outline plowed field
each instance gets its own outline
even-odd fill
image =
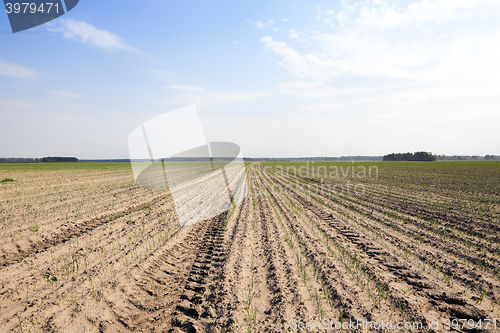
[[[18,332],[269,332],[322,331],[500,332],[500,163],[488,163],[374,163],[371,175],[358,173],[370,163],[315,163],[277,163],[247,164],[248,195],[242,203],[225,213],[196,224],[180,228],[169,191],[141,189],[135,184],[129,164],[21,166],[10,164],[0,165],[0,179],[13,179],[0,184],[0,330]],[[296,172],[302,165],[311,172]]]

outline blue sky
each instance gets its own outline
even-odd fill
[[[154,1],[83,0],[70,12],[52,22],[12,35],[6,13],[0,16],[0,157],[76,156],[80,158],[128,158],[127,137],[134,128],[157,115],[192,104],[198,107],[207,141],[229,141],[241,145],[244,156],[255,157],[370,155],[421,150],[442,154],[500,154],[500,61],[500,3],[492,0],[442,0],[396,1],[369,0],[324,2],[300,1]]]

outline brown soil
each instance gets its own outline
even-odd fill
[[[366,196],[330,195],[324,183],[252,165],[247,171],[250,190],[246,199],[232,210],[211,219],[183,228],[179,227],[169,192],[143,190],[136,187],[128,171],[118,172],[61,171],[41,177],[38,172],[26,173],[20,187],[2,188],[1,206],[3,243],[0,248],[0,323],[3,331],[30,332],[289,332],[293,322],[345,322],[360,320],[375,322],[423,323],[423,330],[409,329],[414,332],[445,332],[443,324],[456,318],[475,321],[476,328],[456,327],[457,332],[495,332],[493,321],[486,330],[486,319],[497,320],[500,329],[499,312],[500,289],[496,240],[500,235],[494,220],[480,222],[471,215],[448,212],[422,204],[423,200],[444,200],[445,195],[427,193],[425,198],[411,191],[380,184],[372,187]],[[297,190],[296,184],[317,186],[321,191],[307,193]],[[428,322],[440,322],[440,329],[429,330]],[[375,331],[361,326],[359,332]]]

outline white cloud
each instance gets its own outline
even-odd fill
[[[460,0],[422,0],[419,2],[414,2],[403,8],[394,7],[383,1],[375,1],[373,6],[364,5],[357,11],[352,9],[353,7],[346,8],[352,13],[357,14],[357,21],[361,23],[375,25],[382,27],[396,26],[405,23],[421,23],[433,21],[445,22],[454,19],[461,19],[472,16],[479,19],[490,10],[498,10],[499,1],[489,0],[472,0],[468,1]]]
[[[325,13],[328,15],[333,15],[335,12],[333,10],[329,10]]]
[[[331,93],[371,92],[375,89],[385,89],[410,84],[415,85],[440,83],[453,84],[457,82],[471,88],[467,90],[489,87],[500,91],[500,62],[500,27],[494,24],[500,19],[500,10],[491,10],[495,2],[486,0],[462,1],[440,0],[422,0],[405,7],[398,8],[383,1],[374,2],[362,2],[351,6],[348,1],[343,1],[343,9],[334,15],[337,25],[343,27],[327,32],[311,31],[307,36],[314,48],[309,50],[303,47],[301,53],[282,41],[277,41],[268,36],[261,39],[267,49],[281,58],[277,64],[287,70],[294,82],[299,80],[324,82],[322,89],[316,89],[308,95],[319,97]],[[332,80],[341,80],[346,75],[357,81],[371,82],[369,86],[337,88],[331,84]],[[292,93],[294,89],[301,89],[298,93],[305,94],[304,89],[280,85],[282,89]],[[294,39],[301,38],[294,30],[290,30],[289,38]]]
[[[81,95],[71,92],[63,90],[54,90],[49,92],[56,97],[60,98],[69,99],[76,99],[84,97],[85,96]]]
[[[267,49],[282,57],[282,61],[277,64],[283,67],[293,76],[300,78],[307,78],[324,80],[328,78],[329,76],[339,74],[343,71],[347,65],[345,60],[325,60],[312,54],[302,55],[282,41],[274,41],[273,37],[267,36],[261,39]]]
[[[262,29],[269,27],[271,27],[274,23],[275,22],[271,19],[266,22],[267,23],[263,23],[260,21],[256,21],[255,24],[256,27]]]
[[[238,44],[238,41],[234,40],[233,41],[234,44]]]
[[[0,76],[5,76],[20,79],[34,80],[39,76],[38,72],[28,67],[22,65],[6,62],[0,60]]]
[[[288,19],[286,18],[281,18],[281,21],[286,22],[288,22]]]
[[[295,39],[299,41],[300,42],[304,42],[308,40],[300,38],[300,36],[296,33],[294,29],[291,29],[289,33],[289,38],[291,39]]]
[[[64,19],[59,21],[59,27],[49,28],[50,31],[61,32],[66,39],[72,39],[84,44],[91,45],[106,50],[118,50],[137,51],[136,49],[126,44],[117,34],[101,29],[99,29],[88,23],[71,19]]]

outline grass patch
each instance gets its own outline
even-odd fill
[[[130,162],[77,162],[79,163],[71,162],[49,163],[42,162],[44,163],[0,163],[0,170],[16,171],[35,170],[43,171],[68,170],[117,170],[130,169],[131,171],[131,166]]]
[[[4,178],[4,179],[0,181],[0,183],[3,183],[14,182],[15,180],[11,178]]]

